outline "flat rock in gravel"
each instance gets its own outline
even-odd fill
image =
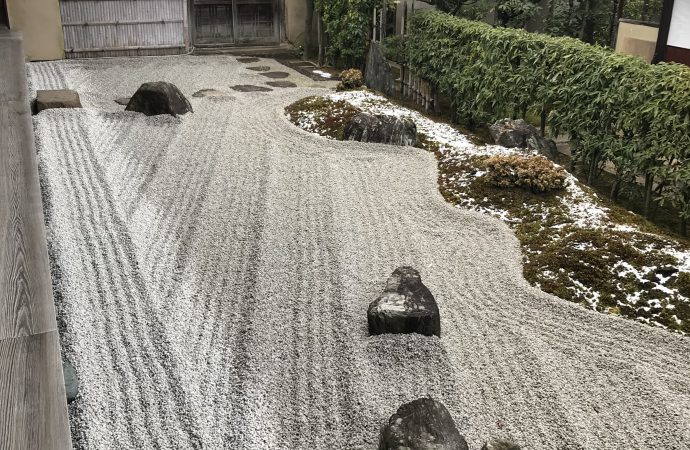
[[[261,73],[261,75],[265,76],[269,78],[278,79],[287,78],[290,74],[286,72],[275,71],[271,72],[265,72]]]
[[[119,97],[114,100],[115,102],[116,103],[125,106],[128,104],[131,98],[132,97]]]
[[[344,129],[344,140],[379,143],[407,146],[412,146],[416,143],[417,135],[417,131],[415,123],[411,120],[406,118],[400,118],[389,115],[377,115],[366,113],[359,113],[351,119]]]
[[[237,61],[241,63],[252,63],[259,62],[260,60],[260,58],[254,57],[240,57],[236,59],[238,60]]]
[[[224,97],[228,95],[224,92],[214,89],[202,89],[192,94],[192,97],[198,98],[209,97]]]
[[[284,88],[293,88],[298,86],[294,83],[290,81],[267,81],[266,84],[273,87]]]
[[[429,290],[422,282],[419,272],[411,267],[404,266],[396,269],[388,279],[383,293],[369,305],[367,314],[369,334],[374,335],[389,333],[396,334],[417,333],[429,336],[435,335],[440,337],[441,330],[439,309],[433,296]]]
[[[76,398],[79,388],[79,383],[76,372],[75,368],[67,361],[63,359],[63,374],[64,378],[67,401],[69,403],[73,402]]]
[[[140,112],[148,116],[167,114],[174,116],[185,114],[189,112],[193,112],[191,104],[177,87],[173,84],[168,82],[159,81],[157,82],[149,82],[142,84],[129,101],[125,110],[130,111]]]
[[[271,70],[270,66],[251,66],[246,68],[249,70],[260,72],[266,72]]]
[[[481,450],[521,450],[520,446],[511,441],[502,439],[494,439],[487,442],[482,446]]]
[[[59,90],[38,90],[35,104],[36,112],[40,112],[47,109],[58,108],[82,108],[79,95],[75,90],[61,89]]]
[[[447,408],[441,403],[430,398],[420,398],[401,406],[390,418],[387,425],[382,428],[379,443],[379,450],[468,450],[468,445],[465,439],[459,432]]]
[[[273,89],[262,86],[250,85],[233,85],[235,86],[231,86],[231,89],[241,92],[266,92],[273,91],[271,90]]]

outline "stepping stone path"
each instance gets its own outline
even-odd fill
[[[433,296],[427,287],[422,283],[419,272],[411,267],[404,266],[396,269],[389,278],[382,294],[370,304],[367,314],[369,333],[373,335],[388,333],[398,334],[405,333],[417,333],[429,336],[435,335],[440,337],[441,330],[439,309]]]
[[[63,374],[64,378],[67,403],[71,403],[75,400],[78,393],[79,388],[79,384],[75,368],[67,361],[63,359]]]
[[[260,60],[260,58],[254,57],[240,57],[236,59],[238,60],[237,61],[241,63],[252,63],[259,62]]]
[[[192,97],[198,98],[203,97],[226,97],[227,95],[226,93],[215,89],[202,89],[192,94]]]
[[[495,439],[485,443],[480,450],[521,450],[520,446],[510,441],[501,439]]]
[[[268,66],[252,66],[246,68],[249,70],[260,72],[266,72],[271,70],[272,69]]]
[[[459,432],[449,412],[443,404],[430,398],[420,398],[401,406],[390,418],[387,425],[382,428],[379,443],[379,450],[468,450],[468,445],[465,439]]]
[[[36,105],[35,103],[37,113],[47,109],[60,108],[82,108],[79,95],[76,91],[72,90],[63,89],[61,90],[38,90],[37,92]]]
[[[167,114],[175,116],[184,114],[188,112],[193,112],[191,104],[181,92],[174,84],[166,82],[159,81],[157,82],[149,82],[142,84],[130,100],[125,110],[140,112],[148,116]]]
[[[269,78],[278,79],[287,78],[290,74],[286,72],[282,72],[277,71],[273,72],[265,72],[260,74]]]
[[[231,86],[231,89],[242,92],[268,92],[273,90],[273,89],[266,87],[262,86],[250,85],[234,85],[236,86]]]
[[[267,81],[266,84],[273,87],[284,88],[293,88],[298,86],[294,83],[290,81]]]
[[[119,97],[114,100],[116,103],[121,105],[126,106],[129,102],[131,98],[132,97]]]

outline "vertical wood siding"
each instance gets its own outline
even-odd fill
[[[185,26],[186,0],[60,0],[60,6],[63,25],[66,57],[71,58],[130,55],[180,54],[185,51]]]

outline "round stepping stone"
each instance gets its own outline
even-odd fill
[[[270,66],[251,66],[246,68],[249,70],[260,72],[266,72],[271,70]]]
[[[264,72],[266,73],[261,73],[261,75],[271,78],[276,79],[288,78],[289,74],[285,72]]]
[[[298,86],[294,83],[290,81],[267,81],[266,84],[273,87],[284,88],[293,88]]]
[[[214,89],[202,89],[191,95],[194,97],[223,97],[227,96],[227,94],[221,91]]]
[[[399,334],[417,333],[428,336],[436,335],[440,337],[441,330],[439,309],[433,296],[427,287],[422,283],[419,272],[412,267],[404,266],[396,269],[388,279],[386,286],[381,295],[370,304],[367,312],[368,326],[370,335],[376,335],[388,333]]]
[[[465,439],[459,432],[447,408],[441,403],[431,398],[421,398],[402,405],[390,418],[387,424],[381,430],[378,450],[395,450],[399,449],[416,450],[468,450],[468,445]]]
[[[234,85],[236,86],[231,86],[231,89],[242,92],[267,92],[272,91],[272,89],[267,87],[252,85]]]
[[[117,104],[119,104],[125,106],[128,104],[131,98],[132,97],[119,97],[114,100]]]
[[[258,62],[261,60],[259,58],[255,57],[240,57],[236,59],[238,60],[237,61],[241,63],[253,63]]]

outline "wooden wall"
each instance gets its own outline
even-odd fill
[[[0,449],[17,450],[54,449],[70,449],[71,445],[59,340],[55,316],[43,214],[29,103],[27,96],[23,45],[19,33],[0,29],[0,142]]]

